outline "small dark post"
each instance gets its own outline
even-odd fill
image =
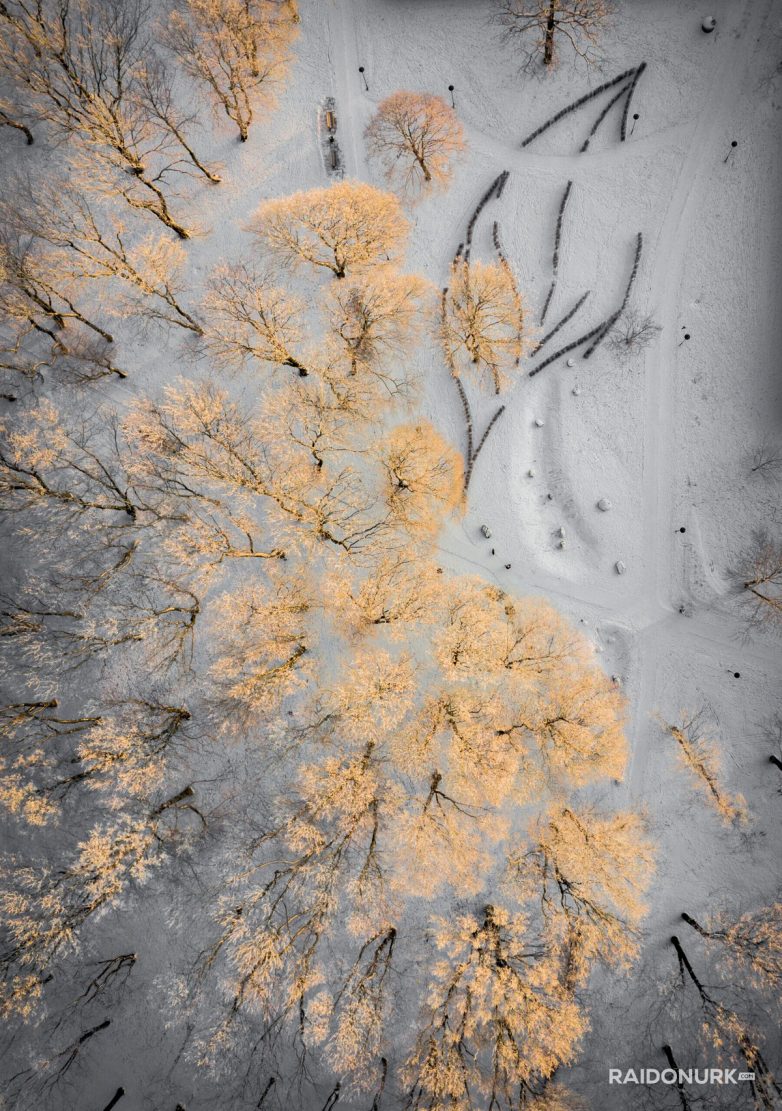
[[[686,332],[685,333],[683,337],[681,341],[680,339],[678,346],[681,346],[685,341],[689,341],[691,337],[690,333]]]
[[[112,1098],[103,1111],[111,1111],[125,1094],[124,1088],[120,1086],[117,1090]]]
[[[732,140],[728,152],[722,162],[727,163],[733,156],[738,145],[738,143],[736,140]]]
[[[632,135],[634,131],[637,122],[640,117],[638,113],[634,113],[632,117],[633,121],[632,127],[630,131],[630,135]]]
[[[362,77],[365,87],[366,91],[369,91],[369,88],[365,74],[365,66],[360,66],[358,70]]]
[[[455,88],[453,84],[448,85],[448,89],[451,95],[452,106],[455,110],[454,88]]]

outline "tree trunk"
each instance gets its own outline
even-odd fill
[[[709,932],[704,929],[696,920],[686,913],[684,911],[681,915],[682,920],[683,920],[704,937],[708,938],[712,936]]]
[[[431,182],[431,174],[426,164],[424,156],[415,149],[412,152],[421,169],[425,182]]]
[[[13,119],[0,111],[0,124],[11,127],[21,132],[25,135],[26,141],[28,146],[33,144],[34,138],[30,130],[25,124]]]
[[[289,366],[298,371],[300,377],[305,377],[309,375],[309,371],[297,360],[293,356],[289,356],[285,361],[284,365]]]
[[[386,1083],[388,1064],[386,1057],[381,1057],[381,1077],[378,1089],[373,1100],[371,1111],[379,1111],[380,1107],[380,1103]]]
[[[554,53],[554,34],[556,26],[556,14],[557,0],[550,0],[549,8],[548,12],[544,45],[544,65],[548,67],[552,64]]]
[[[266,1099],[266,1097],[276,1082],[274,1077],[270,1077],[258,1102],[256,1107],[260,1109]]]
[[[104,1111],[111,1111],[125,1094],[124,1088],[120,1086],[104,1109]]]
[[[328,1097],[321,1111],[331,1111],[339,1100],[341,1085],[338,1080]]]
[[[106,1019],[101,1023],[86,1031],[79,1037],[77,1044],[81,1045],[90,1039],[97,1033],[107,1028],[111,1025],[111,1019]]]
[[[685,971],[698,991],[703,1001],[710,1001],[705,989],[703,985],[695,973],[689,960],[681,945],[678,937],[674,934],[670,939],[671,944],[673,945],[678,957],[681,969]]]
[[[100,336],[105,342],[113,344],[114,340],[113,335],[85,317],[75,309],[74,315],[80,322]]]
[[[676,1086],[682,1111],[691,1111],[691,1105],[683,1086],[682,1082],[678,1079],[679,1067],[675,1059],[670,1045],[665,1044],[662,1048],[662,1051],[665,1056],[670,1068],[674,1070],[677,1074]]]
[[[136,204],[125,194],[133,207],[141,207],[151,212],[166,226],[172,230],[182,240],[190,239],[190,233],[173,219],[170,213],[166,199],[161,189],[144,176],[144,171],[142,167],[136,174],[141,183],[158,198],[158,206],[153,203],[146,204],[141,201]]]
[[[213,172],[204,164],[201,161],[180,132],[169,124],[170,129],[188,156],[195,167],[213,184],[218,184],[222,181],[221,177]]]
[[[186,799],[194,797],[195,793],[191,785],[188,786],[161,804],[152,811],[152,816],[157,817],[166,810],[176,806]]]
[[[769,762],[773,763],[782,773],[782,761],[776,756],[772,754],[769,757]]]

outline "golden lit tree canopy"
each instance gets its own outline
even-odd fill
[[[463,130],[452,107],[441,98],[433,95],[401,91],[383,99],[365,132],[370,153],[378,157],[383,165],[389,182],[409,191],[434,184],[442,187],[448,183],[452,174],[452,164],[465,149]]]
[[[399,259],[405,247],[410,227],[397,199],[391,195],[364,183],[347,180],[330,186],[262,202],[249,225],[259,247],[283,264],[299,267],[302,263],[330,271],[338,278]]]
[[[460,256],[453,263],[448,287],[443,290],[441,312],[441,335],[446,360],[454,376],[473,375],[480,383],[486,378],[496,394],[519,371],[519,364],[531,347],[531,335],[525,304],[509,268],[498,262],[486,264]]]

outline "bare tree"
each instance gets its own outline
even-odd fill
[[[74,1032],[65,1039],[53,1037],[47,1056],[37,1062],[34,1068],[23,1070],[12,1077],[10,1089],[17,1096],[26,1089],[27,1098],[32,1098],[39,1101],[52,1099],[58,1087],[74,1080],[71,1072],[77,1072],[82,1059],[93,1051],[92,1039],[111,1026],[111,1019],[105,1018],[100,1021]]]
[[[220,264],[212,273],[205,302],[206,313],[209,323],[206,337],[208,348],[223,366],[234,369],[253,361],[292,368],[302,376],[310,374],[300,348],[302,343],[304,306],[300,300],[281,287],[273,274],[250,263]]]
[[[503,28],[507,39],[514,43],[518,40],[528,65],[540,59],[545,67],[551,67],[558,59],[560,47],[566,45],[579,57],[590,64],[596,60],[594,50],[600,32],[610,13],[610,0],[498,0],[499,6],[496,19]]]
[[[750,474],[758,476],[768,481],[776,481],[782,473],[782,448],[774,441],[769,439],[763,441],[752,450],[748,458],[748,463]]]
[[[433,534],[439,530],[445,516],[461,504],[463,493],[463,478],[461,460],[458,454],[427,421],[414,425],[400,425],[393,429],[381,444],[379,455],[385,474],[383,492],[386,503],[392,515],[411,536]]]
[[[43,672],[57,659],[62,672],[149,639],[150,652],[163,660],[176,658],[186,646],[199,606],[198,596],[165,570],[167,561],[145,549],[144,534],[175,518],[156,491],[136,485],[127,470],[127,449],[115,417],[102,409],[75,420],[66,418],[49,403],[42,403],[0,436],[0,485],[10,535],[23,535],[33,524],[42,548],[35,562],[19,566],[20,584],[9,581],[3,605],[7,648]]]
[[[329,270],[338,278],[399,258],[410,229],[397,197],[360,182],[344,181],[327,188],[315,189],[262,203],[251,222],[251,228],[259,244],[285,265],[298,266],[305,262],[317,268]]]
[[[682,913],[681,918],[708,943],[714,943],[721,954],[720,958],[730,972],[738,968],[749,974],[754,985],[761,991],[777,993],[782,985],[782,903],[775,902],[740,915],[725,911],[712,916],[703,924],[687,913]]]
[[[201,159],[193,147],[188,135],[188,130],[196,121],[195,114],[185,115],[176,101],[172,74],[161,59],[152,54],[145,57],[137,72],[138,90],[136,94],[152,120],[159,125],[164,134],[168,133],[176,142],[196,169],[213,184],[219,184],[222,178]]]
[[[324,314],[328,327],[348,356],[352,372],[366,374],[378,371],[380,367],[410,354],[420,334],[421,326],[430,316],[430,285],[416,275],[400,274],[381,267],[331,287]]]
[[[72,953],[78,941],[79,933],[89,919],[116,906],[131,883],[143,883],[162,861],[162,852],[176,830],[184,812],[201,816],[193,802],[193,789],[189,786],[169,796],[152,808],[142,809],[134,815],[115,815],[112,820],[97,826],[81,841],[67,866],[57,870],[46,864],[21,863],[12,858],[4,860],[0,904],[4,913],[4,946],[0,952],[0,1009],[6,1015],[30,1016],[39,1007],[43,988],[52,970]]]
[[[401,91],[384,98],[366,129],[365,135],[370,153],[376,155],[384,165],[389,182],[411,192],[432,184],[443,186],[447,184],[452,174],[451,162],[465,150],[463,130],[453,109],[441,98],[433,95]]]
[[[237,127],[241,142],[246,141],[257,108],[271,106],[276,87],[282,79],[288,64],[290,44],[295,35],[298,15],[292,0],[181,0],[169,17],[165,39],[186,72],[207,86],[215,102]]]
[[[30,1107],[55,1098],[55,1091],[61,1085],[67,1087],[75,1083],[74,1073],[94,1049],[92,1038],[111,1025],[111,1020],[106,1018],[119,1004],[138,959],[134,952],[119,952],[112,956],[89,959],[85,953],[80,960],[66,961],[69,983],[53,990],[48,999],[49,1009],[38,1030],[47,1049],[31,1066],[26,1063],[12,1076],[5,1094],[17,1098],[19,1107]],[[113,1107],[117,1101],[117,1096],[108,1107]]]
[[[540,1082],[551,1077],[558,1067],[570,1060],[587,1023],[576,1002],[566,994],[548,969],[549,953],[528,934],[526,920],[492,904],[477,913],[460,916],[455,921],[437,920],[435,940],[444,957],[433,969],[428,1020],[403,1071],[408,1090],[405,1106],[410,1111],[435,1111],[447,1104],[469,1111],[484,1107],[519,1107],[520,1092],[534,1096]]]
[[[402,534],[390,512],[374,475],[358,469],[353,459],[336,459],[333,467],[318,466],[307,444],[282,438],[269,441],[262,415],[251,415],[229,400],[225,392],[207,384],[184,384],[170,391],[161,405],[139,404],[129,420],[129,431],[137,450],[136,465],[146,485],[164,499],[184,498],[187,504],[219,509],[229,494],[244,499],[257,516],[254,527],[261,535],[253,551],[279,555],[286,538],[297,544],[326,544],[343,551],[356,553],[382,543],[402,543]]]
[[[765,1058],[763,1033],[753,1021],[741,1012],[754,1010],[754,1003],[751,997],[745,997],[740,1008],[726,998],[725,985],[712,986],[694,965],[687,950],[677,935],[669,938],[676,955],[678,967],[675,989],[685,999],[694,995],[694,1016],[686,1016],[685,1021],[696,1034],[694,1040],[696,1047],[718,1048],[724,1059],[751,1074],[748,1087],[754,1106],[765,1111],[774,1111],[778,1107],[782,1092]]]
[[[60,337],[69,322],[77,322],[110,344],[114,338],[107,329],[92,319],[78,302],[84,295],[84,282],[74,275],[61,272],[56,256],[44,241],[34,234],[7,224],[0,235],[0,306],[7,320],[22,329],[30,327],[42,335],[47,335],[55,347],[67,352],[67,342]]]
[[[683,714],[681,724],[665,724],[665,730],[677,743],[677,751],[680,763],[695,779],[696,784],[706,792],[708,800],[725,822],[745,823],[747,819],[746,804],[742,795],[730,795],[720,781],[720,755],[717,743],[708,736],[711,730],[706,709],[702,708],[697,713]]]
[[[662,329],[651,316],[642,314],[635,310],[627,309],[619,318],[610,330],[608,342],[611,349],[620,355],[631,355],[636,354],[648,347],[655,337]]]
[[[446,358],[453,374],[457,377],[470,371],[480,380],[486,377],[497,395],[529,349],[530,339],[525,303],[508,268],[498,264],[483,264],[458,257],[453,262],[449,285],[442,293],[441,332]]]
[[[160,519],[154,500],[134,487],[126,469],[127,458],[116,418],[99,410],[73,422],[64,420],[60,412],[49,402],[43,401],[29,416],[25,424],[3,425],[0,446],[0,489],[6,497],[4,511],[18,513],[26,510],[48,508],[59,512],[63,518],[93,513],[119,516],[119,524],[135,528],[148,513],[150,521]]]
[[[730,575],[743,603],[749,629],[765,627],[777,628],[782,620],[782,544],[763,529],[754,532],[750,544],[738,560]]]
[[[73,144],[72,155],[86,187],[96,187],[121,196],[133,208],[149,212],[183,239],[190,234],[171,213],[165,185],[182,170],[182,152],[193,165],[176,132],[161,118],[170,112],[151,112],[140,77],[151,51],[149,13],[144,0],[109,0],[105,3],[46,0],[31,6],[20,0],[9,0],[0,7],[0,24],[6,33],[0,37],[0,64],[19,89],[27,91],[36,113]]]
[[[300,581],[289,582],[284,574],[271,565],[262,581],[257,581],[243,590],[226,593],[216,602],[214,631],[215,655],[212,671],[236,722],[271,718],[279,709],[283,701],[305,684],[313,675],[312,652],[317,643],[317,635],[312,619],[316,604],[308,584]]]
[[[634,813],[602,815],[594,810],[555,805],[532,825],[528,846],[512,853],[508,860],[508,881],[513,891],[523,898],[539,901],[544,936],[553,949],[559,948],[562,954],[564,984],[572,990],[587,980],[597,960],[619,967],[629,967],[638,952],[638,926],[646,911],[642,897],[652,878],[654,854],[653,845],[645,835],[640,817]]]
[[[327,760],[323,766],[301,771],[295,783],[295,795],[281,820],[257,839],[249,858],[233,878],[231,897],[223,901],[215,916],[216,940],[200,955],[195,973],[200,977],[219,967],[227,988],[227,998],[221,1001],[222,1016],[212,1005],[208,1030],[199,1051],[206,1061],[219,1052],[247,1008],[268,1016],[273,1026],[288,1025],[306,1049],[308,1040],[318,1042],[327,1031],[331,1007],[324,1009],[314,990],[322,980],[323,945],[336,924],[337,897],[346,884],[353,885],[356,932],[363,930],[365,920],[378,920],[377,880],[362,879],[382,868],[377,839],[379,825],[378,768],[370,741],[359,753]],[[378,932],[377,926],[368,933],[369,945]],[[365,898],[360,896],[360,884],[368,887]],[[353,977],[347,976],[347,996]],[[276,859],[282,850],[285,862]],[[348,996],[339,1002],[349,1005]]]
[[[324,578],[323,585],[324,599],[332,610],[339,615],[340,624],[353,634],[365,635],[378,627],[384,627],[392,639],[406,638],[412,626],[433,624],[440,619],[442,603],[446,593],[442,574],[426,555],[413,548],[379,556],[369,567],[366,575],[357,583],[352,575],[337,570]]]
[[[94,280],[118,280],[121,300],[111,311],[115,316],[134,312],[147,318],[179,326],[200,336],[203,327],[181,303],[183,288],[181,274],[186,258],[184,247],[163,234],[138,238],[120,217],[106,213],[87,199],[83,192],[63,182],[48,189],[37,189],[27,204],[19,205],[15,214],[17,225],[28,229],[35,242],[44,247],[38,269],[50,283],[57,274],[61,281],[70,281],[77,289]]]
[[[21,816],[31,825],[44,825],[57,810],[60,798],[83,779],[83,775],[70,768],[70,775],[60,769],[67,768],[82,735],[100,720],[97,716],[69,718],[60,710],[58,699],[50,699],[5,705],[0,710],[0,731],[8,754],[0,760],[0,803],[7,811]],[[37,780],[43,770],[47,781],[40,784]]]
[[[322,1014],[321,1027],[312,1040],[317,1041],[322,1031],[324,1041],[331,1028],[326,1045],[325,1059],[337,1075],[348,1075],[351,1079],[351,1089],[364,1093],[382,1085],[385,1073],[381,1054],[384,1030],[389,1019],[389,981],[393,973],[393,961],[397,932],[394,926],[385,926],[364,940],[352,965],[333,993],[325,992],[316,997],[310,1010],[310,1021],[316,1023]]]
[[[44,380],[49,371],[56,381],[75,384],[89,384],[110,376],[125,380],[129,373],[114,362],[110,344],[85,334],[64,336],[60,332],[56,338],[44,336],[31,326],[17,328],[5,337],[0,336],[0,369],[12,381],[27,380],[31,383]]]

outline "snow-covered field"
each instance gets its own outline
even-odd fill
[[[453,96],[468,144],[449,188],[411,207],[413,230],[404,268],[442,286],[475,206],[498,173],[510,171],[501,198],[491,200],[476,224],[471,257],[491,261],[493,220],[536,320],[549,290],[554,229],[564,187],[573,183],[563,223],[557,290],[546,320],[550,326],[589,289],[587,303],[546,349],[546,354],[593,328],[620,305],[640,231],[644,243],[630,305],[660,326],[646,349],[624,355],[603,342],[587,361],[578,347],[530,379],[522,372],[499,399],[506,405],[476,464],[466,509],[437,539],[438,561],[451,572],[475,574],[518,595],[541,594],[593,639],[606,673],[616,676],[628,699],[630,759],[626,780],[603,789],[610,805],[643,808],[660,850],[640,962],[626,978],[598,981],[590,998],[591,1032],[578,1065],[564,1078],[594,1111],[627,1111],[644,1105],[636,1089],[608,1087],[608,1068],[659,1066],[659,1030],[647,1036],[659,982],[677,971],[669,941],[683,910],[700,919],[728,905],[745,909],[773,898],[780,879],[780,776],[763,723],[780,708],[780,643],[771,626],[749,630],[729,573],[756,529],[780,530],[779,487],[751,473],[751,451],[782,434],[782,316],[776,307],[782,280],[782,237],[779,218],[782,4],[777,0],[712,0],[708,11],[679,0],[621,0],[600,41],[600,64],[589,69],[566,58],[551,76],[520,72],[512,43],[503,45],[489,19],[493,0],[301,0],[301,30],[290,75],[277,107],[256,124],[243,146],[219,123],[201,139],[225,179],[219,187],[199,184],[189,204],[199,232],[189,246],[188,288],[193,302],[209,269],[247,248],[246,221],[261,200],[328,183],[320,126],[324,99],[334,97],[345,176],[384,185],[366,153],[363,132],[380,99],[401,88]],[[167,1027],[160,1003],[187,917],[142,898],[111,927],[120,944],[150,953],[147,967],[115,1019],[113,1045],[51,1097],[53,1110],[100,1111],[120,1084],[126,1090],[118,1111],[223,1110],[219,1087],[177,1060],[183,1030]],[[674,742],[661,725],[703,709],[721,754],[721,784],[746,798],[750,818],[743,830],[720,821],[677,762]],[[177,337],[127,332],[135,351],[130,381],[91,386],[90,394],[111,394],[119,408],[200,365],[194,349]],[[435,337],[424,338],[412,370],[424,382],[419,410],[461,451],[466,433],[459,398]],[[619,137],[622,101],[611,110],[584,153],[577,153],[607,98],[595,98],[521,150],[522,140],[561,108],[642,61],[626,142]],[[470,390],[479,435],[498,407],[496,398]],[[2,135],[4,156],[27,157],[14,136]],[[703,35],[699,24],[706,13],[717,17],[716,33]],[[343,1099],[338,1107],[369,1111],[369,1101]],[[290,1111],[321,1111],[322,1100]],[[780,1056],[770,1028],[769,1057]]]

